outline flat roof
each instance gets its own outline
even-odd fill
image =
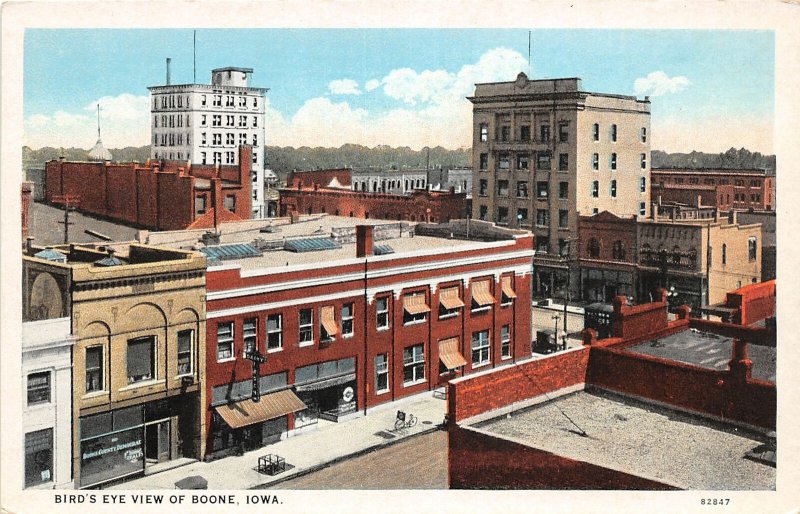
[[[116,221],[102,219],[76,211],[70,211],[69,216],[69,243],[94,243],[106,241],[102,238],[85,232],[89,230],[107,236],[114,241],[129,241],[134,239],[138,231],[136,227]],[[34,244],[40,246],[64,244],[64,210],[55,206],[37,202],[31,202],[30,206],[29,227],[29,236],[34,237]]]
[[[561,456],[606,467],[659,481],[685,489],[702,490],[775,490],[776,468],[745,458],[745,454],[767,442],[764,435],[606,392],[593,390],[579,392],[506,416],[476,424],[475,427],[496,435],[510,437],[521,443]],[[575,424],[586,433],[587,437],[580,436]],[[563,414],[574,420],[574,425]]]
[[[690,364],[709,369],[726,370],[731,357],[732,347],[732,338],[693,329],[689,329],[664,337],[648,341],[626,348],[630,352],[662,358]],[[752,344],[747,344],[748,358],[752,361],[752,377],[774,383],[776,379],[776,348]]]

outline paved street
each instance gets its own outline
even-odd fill
[[[361,456],[341,462],[303,476],[283,482],[268,488],[275,489],[447,489],[447,433],[442,429],[433,432],[413,437],[392,445],[380,448]]]

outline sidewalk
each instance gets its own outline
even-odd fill
[[[339,423],[320,422],[319,429],[285,439],[239,456],[230,456],[210,462],[199,462],[125,482],[108,488],[124,490],[151,489],[175,489],[175,482],[188,476],[199,475],[208,480],[208,490],[243,490],[277,483],[314,470],[336,461],[416,435],[434,430],[443,422],[447,402],[438,394],[434,397],[433,390],[421,394],[377,407],[366,415]],[[257,471],[258,457],[269,453],[276,454],[286,459],[287,470],[273,477]],[[394,425],[398,409],[418,417],[418,423],[413,427],[395,430]]]

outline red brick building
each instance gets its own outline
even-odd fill
[[[49,161],[46,165],[45,201],[54,202],[61,196],[68,195],[79,198],[79,211],[155,230],[178,230],[186,228],[207,228],[219,223],[250,218],[251,192],[249,147],[241,146],[239,165],[200,165],[175,161],[149,161],[143,165],[131,163]]]
[[[775,210],[775,176],[767,174],[766,170],[756,169],[748,170],[713,168],[692,169],[686,168],[653,168],[651,172],[651,198],[655,201],[660,197],[662,202],[676,202],[691,205],[697,205],[698,195],[701,199],[702,205],[715,206],[723,210],[733,209]]]
[[[607,210],[593,216],[579,216],[578,225],[578,248],[577,256],[580,273],[581,296],[584,300],[598,302],[610,302],[613,297],[620,295],[631,297],[637,297],[637,263],[636,259],[637,229],[636,217],[618,217]]]
[[[366,219],[373,218],[377,219],[437,222],[448,222],[455,219],[465,219],[467,215],[467,206],[466,193],[456,193],[452,191],[439,191],[415,190],[408,194],[375,193],[311,186],[312,187],[286,188],[280,190],[280,216],[289,216],[293,212],[308,214],[322,213]]]
[[[326,217],[284,225],[271,224],[271,232],[260,232],[258,227],[235,229],[239,242],[265,236],[263,255],[250,244],[225,244],[202,249],[212,261],[207,274],[207,300],[206,421],[208,430],[207,453],[219,456],[243,448],[255,448],[287,434],[312,429],[319,418],[340,421],[387,402],[442,387],[451,377],[486,370],[530,355],[531,313],[529,300],[532,250],[532,234],[473,221],[469,234],[478,240],[466,239],[466,223],[416,226],[413,237],[403,223],[356,227],[356,219]],[[245,357],[245,347],[257,349],[267,360],[259,366],[259,402],[253,402],[253,363]],[[215,258],[233,254],[241,257],[216,263]]]
[[[330,187],[338,183],[339,186],[349,188],[351,184],[351,170],[347,168],[335,169],[296,171],[289,172],[287,176],[286,183],[288,187],[299,188],[313,188],[314,186],[323,187]]]

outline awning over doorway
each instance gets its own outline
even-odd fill
[[[446,309],[450,310],[464,307],[464,303],[462,301],[459,297],[459,291],[458,287],[450,287],[448,288],[443,288],[440,293],[439,298],[441,305]]]
[[[306,408],[306,405],[289,389],[278,392],[262,395],[259,402],[254,402],[249,399],[230,404],[222,405],[215,408],[217,412],[231,428],[239,428],[277,418]]]
[[[503,276],[502,279],[502,291],[505,296],[511,299],[518,297],[513,289],[510,276]]]
[[[341,385],[350,382],[355,381],[356,377],[354,372],[348,374],[325,379],[314,382],[294,386],[297,391],[308,391],[319,390],[338,385]]]
[[[338,333],[338,327],[334,317],[334,306],[326,306],[321,308],[321,323],[330,338],[334,336]]]
[[[478,281],[474,281],[471,286],[472,290],[472,299],[480,306],[488,306],[494,304],[495,300],[490,291],[490,284],[489,280],[482,280]]]
[[[420,314],[430,312],[430,309],[426,303],[424,294],[416,294],[414,295],[408,295],[404,297],[403,302],[405,311],[412,315]]]
[[[460,353],[458,349],[458,338],[451,338],[439,341],[439,356],[441,361],[447,369],[452,370],[467,364],[466,360]]]

